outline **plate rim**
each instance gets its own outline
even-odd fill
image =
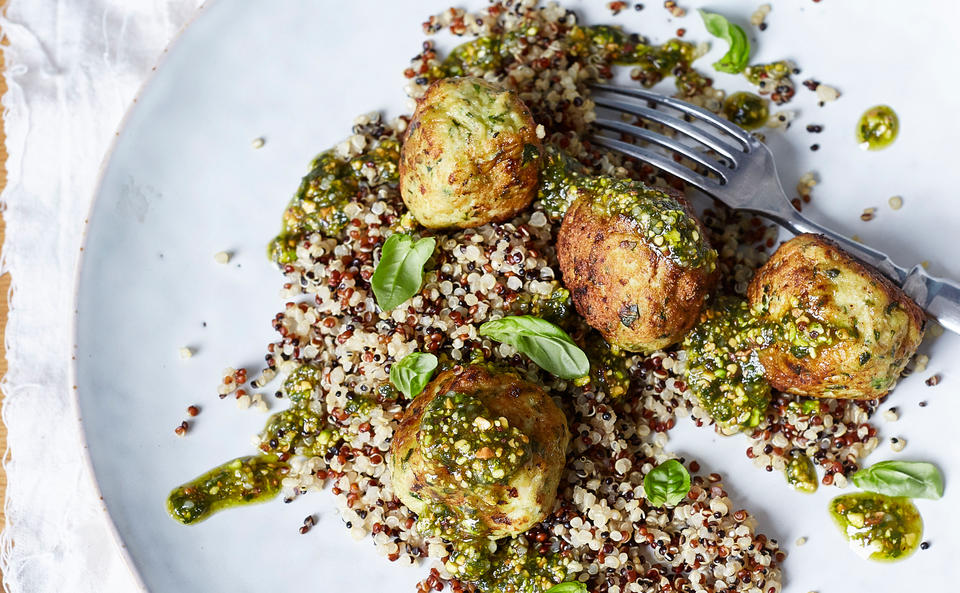
[[[88,444],[88,437],[80,403],[78,374],[79,364],[79,298],[87,245],[90,237],[90,221],[103,189],[107,170],[113,159],[118,143],[127,130],[128,124],[140,105],[139,99],[153,84],[166,63],[171,49],[178,45],[191,26],[205,14],[210,6],[216,4],[218,0],[203,0],[200,4],[167,42],[148,73],[137,89],[118,124],[99,164],[93,190],[83,222],[80,245],[74,266],[75,274],[72,292],[73,311],[70,316],[71,358],[69,362],[68,377],[71,385],[69,401],[72,415],[79,428],[82,462],[88,473],[97,499],[97,506],[105,521],[114,548],[118,553],[139,591],[143,593],[151,593],[144,581],[139,569],[119,531],[103,495]]]

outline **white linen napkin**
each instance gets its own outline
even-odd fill
[[[121,118],[164,48],[201,4],[201,0],[10,0],[0,24],[9,46],[4,46],[8,92],[2,97],[6,135],[8,183],[1,196],[7,227],[1,266],[12,275],[11,308],[6,329],[8,372],[1,387],[6,396],[3,408],[11,456],[5,463],[8,481],[6,504],[7,525],[0,538],[0,565],[5,590],[10,593],[108,593],[137,591],[138,587],[114,543],[84,457],[74,407],[69,365],[76,264],[84,221],[88,213],[101,162]]]

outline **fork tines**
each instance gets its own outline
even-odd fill
[[[743,156],[751,150],[751,134],[707,111],[672,98],[641,89],[625,88],[607,85],[594,85],[594,89],[617,96],[596,95],[592,98],[597,105],[653,123],[659,124],[696,142],[697,147],[640,126],[615,119],[600,117],[593,123],[599,128],[625,135],[659,146],[688,158],[718,177],[719,181],[709,178],[670,158],[642,146],[596,134],[593,139],[596,143],[644,161],[695,185],[711,187],[726,183],[728,172],[738,166]],[[680,111],[691,119],[710,125],[727,136],[722,137],[690,122],[653,108],[656,104]],[[718,160],[705,152],[712,151],[724,159]],[[644,106],[638,99],[649,104]]]

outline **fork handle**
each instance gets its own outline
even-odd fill
[[[918,265],[909,269],[899,266],[888,255],[846,237],[810,220],[789,205],[777,211],[765,211],[759,212],[795,233],[814,233],[824,235],[838,243],[847,251],[859,259],[871,265],[896,283],[930,315],[935,318],[944,327],[955,333],[960,334],[960,285],[952,281],[929,275],[923,267]]]

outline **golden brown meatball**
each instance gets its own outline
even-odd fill
[[[458,538],[473,537],[498,538],[522,533],[543,519],[552,509],[564,463],[569,434],[564,414],[542,389],[511,372],[493,372],[480,364],[441,372],[408,407],[393,438],[389,460],[393,488],[398,497],[427,523],[427,530],[437,535],[458,534]]]
[[[881,396],[891,389],[922,339],[925,316],[922,310],[888,279],[875,270],[855,260],[834,243],[819,235],[803,234],[782,244],[767,263],[758,270],[748,289],[751,309],[772,327],[773,344],[759,351],[759,358],[765,369],[765,376],[776,389],[800,395],[835,398],[870,399]]]
[[[681,197],[664,190],[651,188],[639,182],[602,177],[576,177],[567,192],[573,201],[564,218],[558,235],[557,252],[564,283],[570,291],[578,312],[612,344],[629,351],[651,352],[678,342],[695,324],[706,300],[716,283],[716,253],[707,242],[703,228]]]
[[[467,228],[510,218],[528,207],[536,193],[538,162],[541,146],[530,111],[514,92],[502,89],[482,79],[465,77],[442,79],[432,83],[416,107],[402,148],[399,168],[401,197],[419,223],[428,228]]]

